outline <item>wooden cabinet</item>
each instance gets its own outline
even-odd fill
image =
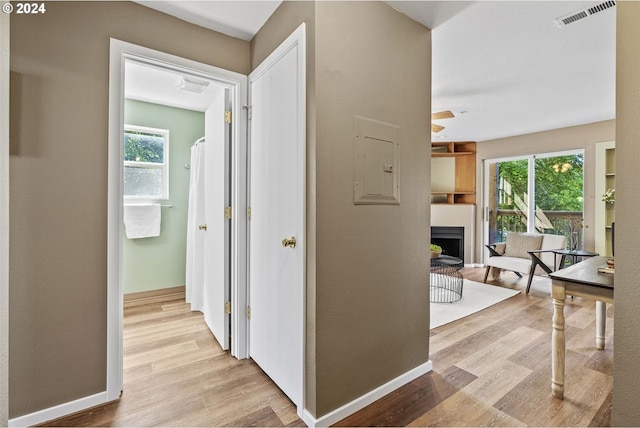
[[[431,144],[431,200],[432,204],[444,203],[449,204],[476,204],[476,142],[437,142]]]
[[[615,189],[615,142],[606,142],[596,144],[595,151],[595,221],[596,229],[594,233],[595,243],[595,251],[602,255],[609,256],[613,256],[612,239],[612,224],[615,220],[615,202],[606,202],[602,201],[603,194],[609,189]]]

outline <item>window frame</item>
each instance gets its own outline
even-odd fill
[[[123,175],[125,167],[134,167],[148,169],[159,169],[162,173],[162,190],[160,196],[148,195],[125,195],[123,187],[123,196],[125,200],[136,201],[165,201],[169,200],[169,151],[170,131],[166,129],[124,124],[124,128],[122,144],[123,150],[122,156],[123,164]],[[125,134],[130,131],[161,135],[164,139],[163,152],[163,163],[132,161],[128,161],[124,160],[125,146]]]

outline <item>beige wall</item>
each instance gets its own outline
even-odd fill
[[[309,112],[308,147],[309,154],[307,227],[309,236],[307,290],[306,408],[318,418],[428,360],[429,312],[427,277],[428,210],[429,150],[428,118],[430,113],[430,31],[380,2],[326,2],[294,4],[285,2],[252,42],[252,64],[253,68],[302,21],[306,21],[310,60],[307,81],[316,103]],[[401,206],[354,206],[353,201],[354,115],[358,115],[400,126]]]
[[[584,149],[584,213],[585,219],[584,246],[586,250],[594,250],[594,224],[595,202],[601,195],[595,195],[595,144],[615,140],[615,120],[600,122],[519,136],[481,142],[477,144],[477,176],[478,206],[476,222],[476,246],[475,263],[481,263],[483,246],[486,240],[484,236],[483,207],[484,160],[541,153],[548,153],[578,149]]]
[[[278,8],[261,29],[251,41],[251,69],[254,69],[302,23],[306,23],[307,51],[307,77],[314,71],[315,57],[315,3],[311,1],[285,1]]]
[[[130,2],[48,2],[46,15],[11,15],[11,86],[10,291],[9,372],[10,414],[12,418],[104,391],[106,374],[107,149],[109,37],[115,38],[246,74],[249,70],[249,43],[198,27]]]
[[[316,213],[316,375],[317,415],[325,414],[427,361],[429,333],[428,249],[429,235],[429,126],[431,90],[431,34],[429,30],[380,2],[318,2],[316,10],[316,80],[317,84]],[[400,206],[353,205],[354,121],[356,115],[400,126]]]
[[[640,290],[639,286],[640,268],[638,261],[638,251],[640,239],[640,223],[637,216],[640,211],[640,198],[638,198],[638,183],[640,179],[640,77],[640,2],[624,2],[617,3],[617,85],[616,102],[617,117],[616,136],[616,250],[615,307],[614,327],[615,331],[612,425],[617,426],[640,426],[640,409],[638,405],[640,394],[640,330]]]

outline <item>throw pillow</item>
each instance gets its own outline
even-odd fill
[[[514,257],[529,259],[530,257],[527,251],[534,250],[539,250],[541,247],[543,239],[543,235],[539,234],[508,233],[507,233],[505,253],[504,255]]]

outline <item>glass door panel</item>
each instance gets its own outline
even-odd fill
[[[563,235],[567,236],[567,248],[572,249],[583,249],[582,223],[583,219],[583,171],[584,157],[582,153],[543,157],[535,156],[535,228],[537,232]]]
[[[529,215],[528,189],[529,165],[528,159],[516,159],[489,163],[486,167],[487,175],[487,194],[485,211],[488,224],[488,243],[505,242],[507,232],[511,231],[518,232],[524,232],[528,231]]]

